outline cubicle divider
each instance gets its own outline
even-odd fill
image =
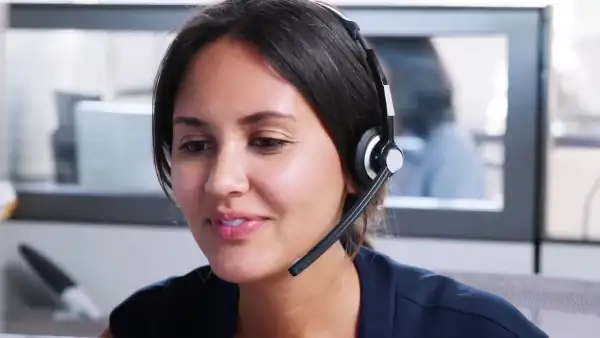
[[[9,171],[8,164],[9,149],[8,142],[8,115],[5,111],[6,107],[0,107],[0,181],[8,178]],[[0,76],[4,77],[4,69],[6,61],[5,58],[5,37],[7,22],[7,8],[3,3],[0,7]],[[0,102],[6,102],[6,90],[4,81],[0,83]]]
[[[488,198],[421,198],[390,196],[386,206],[386,236],[440,238],[531,243],[536,265],[531,270],[539,273],[539,249],[544,221],[544,191],[547,136],[547,100],[549,33],[549,7],[457,7],[349,6],[341,5],[340,10],[358,22],[367,37],[393,38],[426,37],[439,40],[438,45],[451,44],[444,41],[462,37],[472,38],[500,38],[505,55],[498,66],[506,80],[501,94],[491,93],[489,102],[502,102],[491,107],[483,106],[471,101],[476,95],[464,94],[458,103],[471,110],[504,107],[504,112],[486,114],[503,122],[499,132],[487,124],[478,131],[490,134],[501,144],[500,178],[497,184],[499,192]],[[75,185],[63,186],[55,184],[38,185],[26,183],[18,185],[20,202],[14,217],[18,220],[27,220],[155,226],[177,226],[184,223],[182,217],[164,196],[157,192],[112,192],[87,190]],[[157,31],[166,32],[177,30],[196,10],[189,5],[51,4],[10,3],[10,29],[19,30]],[[471,116],[484,115],[485,110],[470,112]],[[477,87],[477,78],[464,86]],[[469,52],[469,48],[458,43],[459,50]]]
[[[7,125],[8,115],[5,111],[5,107],[0,106],[0,181],[7,178],[8,174],[8,156],[9,151],[8,144],[8,129]],[[0,77],[4,77],[5,58],[5,34],[7,23],[7,6],[3,4],[0,4]],[[0,228],[0,262],[2,262],[2,258],[5,254],[5,250],[6,246],[4,242],[6,241],[3,229]],[[0,302],[0,332],[3,332],[5,325],[4,315],[6,310],[4,302]],[[0,278],[0,299],[4,297],[7,292],[5,282],[3,278]],[[4,81],[0,85],[0,102],[5,102],[5,94]]]

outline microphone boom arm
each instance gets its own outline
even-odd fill
[[[372,185],[361,194],[357,201],[339,223],[304,256],[294,262],[288,270],[291,275],[296,277],[321,256],[331,247],[358,218],[364,211],[377,193],[392,174],[387,166],[384,166],[382,171],[376,177],[373,181]]]

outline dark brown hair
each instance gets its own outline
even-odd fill
[[[155,82],[153,124],[153,148],[155,164],[161,185],[169,196],[171,189],[170,155],[172,144],[172,118],[175,99],[191,60],[205,46],[223,37],[233,38],[256,49],[284,79],[296,87],[312,107],[327,130],[337,149],[345,172],[351,179],[356,180],[353,168],[355,160],[355,150],[361,136],[367,129],[378,126],[381,120],[375,85],[367,67],[364,51],[353,41],[338,19],[331,13],[309,0],[227,0],[218,4],[207,7],[189,21],[177,35],[164,56]],[[341,239],[341,243],[349,253],[355,252],[360,245],[372,246],[365,238],[366,227],[378,213],[384,194],[383,190],[376,200],[371,204],[359,223],[350,229]],[[349,195],[345,207],[350,205],[356,195]]]

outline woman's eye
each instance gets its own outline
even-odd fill
[[[287,141],[273,138],[261,137],[263,138],[256,138],[251,141],[251,146],[259,148],[262,150],[275,150],[284,146],[288,143]]]
[[[207,141],[189,141],[184,143],[178,148],[181,150],[187,153],[194,154],[203,152],[209,149],[210,147],[209,142]]]

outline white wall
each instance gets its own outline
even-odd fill
[[[548,276],[600,281],[600,245],[580,245],[558,244],[548,244],[543,247],[543,252],[542,271]]]
[[[591,194],[593,187],[600,178],[600,148],[555,148],[550,150],[548,155],[547,182],[546,186],[547,192],[547,217],[546,234],[553,238],[586,239],[600,240],[600,191],[596,191],[595,195]],[[589,199],[590,205],[588,214],[589,220],[587,230],[584,226],[585,205]]]

